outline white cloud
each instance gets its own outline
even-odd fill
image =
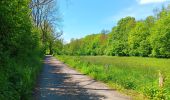
[[[158,3],[162,3],[168,1],[166,0],[138,0],[136,1],[140,3],[138,4],[145,4]]]

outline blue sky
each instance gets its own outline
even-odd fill
[[[127,16],[131,16],[136,18],[138,20],[143,19],[150,15],[153,15],[153,9],[162,7],[162,5],[167,5],[169,2],[169,0],[60,0],[58,1],[59,5],[60,13],[61,13],[63,21],[62,23],[63,27],[63,37],[65,42],[69,42],[71,38],[80,38],[93,33],[99,33],[103,29],[111,30],[112,27],[116,25],[119,20],[120,19]]]

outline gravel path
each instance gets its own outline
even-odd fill
[[[68,67],[64,64],[53,57],[51,56],[46,56],[43,69],[40,75],[38,80],[37,85],[34,92],[34,99],[37,100],[129,100],[130,98],[126,96],[124,96],[120,94],[114,90],[113,89],[109,89],[106,85],[100,82],[98,82],[85,75],[82,74]]]

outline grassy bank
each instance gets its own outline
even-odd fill
[[[170,85],[169,87],[170,81],[170,76],[169,72],[170,68],[169,63],[170,65],[170,59],[162,59],[152,58],[132,57],[118,57],[98,56],[83,56],[79,57],[73,56],[57,56],[57,58],[58,58],[67,64],[74,68],[75,68],[83,73],[88,75],[92,77],[97,80],[102,81],[117,89],[123,91],[128,93],[126,94],[132,93],[131,95],[135,96],[136,94],[135,93],[144,95],[150,99],[162,99],[169,100],[170,98]],[[163,87],[159,87],[159,80],[160,76],[159,74],[160,72],[164,79],[163,83]],[[128,92],[131,91],[133,92]]]
[[[4,62],[5,60],[6,62],[0,64],[5,64],[5,67],[0,67],[0,100],[31,100],[32,98],[32,94],[33,88],[35,84],[37,75],[39,72],[41,68],[42,64],[42,57],[41,57],[37,55],[29,55],[29,56],[14,58],[16,59],[8,58],[4,58]]]

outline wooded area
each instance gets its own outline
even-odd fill
[[[162,7],[161,11],[160,9],[159,11],[158,9],[154,11],[155,15],[156,16],[149,16],[144,20],[138,20],[138,21],[133,17],[127,17],[123,18],[118,21],[117,26],[113,27],[111,32],[104,31],[100,32],[102,33],[89,35],[83,38],[79,39],[72,39],[71,42],[65,45],[63,51],[64,54],[73,55],[99,55],[120,56],[137,56],[150,57],[154,57],[169,58],[170,56],[170,6],[166,7],[168,8]]]
[[[60,30],[56,33],[54,26],[59,17],[53,14],[58,11],[54,9],[56,2],[55,0],[1,0],[0,3],[0,89],[0,100],[29,100],[32,94],[32,90],[34,85],[36,81],[35,80],[37,75],[41,68],[41,60],[46,51],[49,51],[49,54],[52,54],[52,48],[56,41],[58,41],[58,38],[61,34]]]

